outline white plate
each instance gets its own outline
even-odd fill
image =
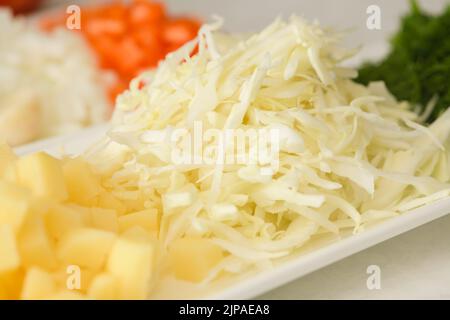
[[[31,153],[38,151],[44,151],[57,157],[64,155],[77,155],[85,151],[85,149],[97,141],[103,136],[104,136],[109,126],[108,124],[94,126],[71,134],[37,141],[23,146],[17,147],[15,149],[16,154],[21,155]]]
[[[417,209],[386,221],[366,231],[356,235],[352,235],[331,244],[320,244],[313,248],[309,248],[285,261],[277,263],[272,269],[262,272],[242,275],[231,279],[226,279],[207,287],[197,287],[171,279],[162,279],[157,285],[152,298],[164,299],[169,298],[190,298],[227,299],[245,299],[252,298],[303,276],[365,249],[436,219],[444,216],[450,213],[450,197]],[[78,154],[82,152],[106,132],[107,125],[90,128],[78,134],[41,141],[15,149],[18,154],[25,154],[40,150],[44,150],[56,156],[64,154]]]

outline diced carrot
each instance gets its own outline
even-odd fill
[[[132,32],[132,35],[139,45],[147,50],[151,50],[157,48],[162,47],[162,37],[158,25],[150,24],[146,24],[139,28],[135,28]]]
[[[159,23],[163,21],[165,17],[165,9],[164,5],[160,3],[140,0],[135,0],[132,4],[129,10],[129,20],[131,24],[137,26],[151,22],[152,23]]]
[[[59,16],[52,16],[44,17],[39,23],[41,29],[48,32],[59,26],[63,26],[65,23],[65,17],[61,15],[57,15]]]
[[[127,28],[125,22],[121,20],[113,18],[97,18],[95,19],[91,19],[86,21],[85,30],[88,36],[99,37],[104,35],[121,36],[125,34]]]
[[[195,20],[191,20],[186,18],[179,18],[167,22],[164,27],[163,33],[163,37],[164,41],[170,45],[181,45],[195,37],[199,28],[199,24]]]
[[[200,23],[194,19],[186,18],[171,19],[167,14],[164,4],[150,0],[135,0],[129,1],[117,0],[105,4],[85,7],[82,9],[81,28],[81,33],[85,38],[96,54],[100,68],[113,71],[118,79],[108,89],[108,93],[112,101],[127,88],[130,81],[145,70],[156,67],[159,61],[163,59],[167,53],[179,47],[196,36]],[[50,31],[58,26],[65,26],[67,15],[61,14],[44,18],[41,22],[42,29]]]
[[[30,13],[41,5],[43,1],[41,0],[0,0],[0,6],[7,6],[11,8],[14,13],[15,14],[19,14]]]
[[[114,3],[110,3],[107,5],[99,7],[100,8],[101,8],[99,16],[102,16],[110,18],[117,19],[125,21],[128,13],[128,7],[124,3],[118,2],[112,2]]]
[[[164,55],[164,50],[160,49],[158,50],[154,50],[150,52],[146,52],[144,60],[139,69],[135,70],[135,71],[132,77],[133,78],[139,75],[146,70],[149,69],[156,67],[161,60],[164,59],[165,53]]]
[[[105,37],[100,37],[90,38],[89,41],[94,50],[96,51],[100,67],[106,69],[114,69],[115,65],[114,57],[110,54],[117,49],[117,43],[115,39],[109,37],[103,36]]]
[[[124,38],[119,42],[117,43],[117,47],[112,54],[114,55],[117,69],[118,69],[119,73],[125,76],[133,75],[135,70],[142,64],[145,58],[145,54],[133,38]]]

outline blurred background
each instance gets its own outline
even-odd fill
[[[387,40],[398,28],[401,18],[410,8],[408,0],[317,0],[313,1],[297,0],[129,0],[118,1],[93,0],[0,0],[0,139],[16,146],[52,136],[67,134],[108,120],[113,112],[115,98],[127,88],[131,80],[146,70],[152,69],[169,53],[195,37],[201,23],[209,21],[214,14],[225,18],[225,30],[231,32],[255,32],[266,26],[278,16],[287,17],[293,14],[301,15],[310,20],[318,20],[321,24],[349,31],[345,43],[352,47],[362,47],[361,54],[349,62],[356,66],[364,59],[380,58],[388,50]],[[81,9],[81,26],[79,30],[68,30],[66,23],[69,15],[65,12],[69,5],[79,5]],[[380,29],[369,30],[366,25],[368,15],[367,10],[370,5],[378,5],[381,15]],[[441,12],[449,0],[418,0],[424,10],[433,13]],[[14,11],[14,17],[4,9],[8,7]]]
[[[348,41],[364,44],[374,41],[382,41],[390,34],[394,32],[399,23],[399,17],[409,10],[409,0],[284,0],[162,0],[173,14],[194,14],[207,20],[214,14],[222,16],[225,20],[226,29],[233,32],[239,32],[256,31],[270,23],[278,14],[287,17],[293,13],[304,16],[309,19],[317,19],[323,24],[334,26],[345,29],[352,28],[352,32],[349,36]],[[379,5],[382,15],[382,29],[371,31],[366,28],[366,8],[371,5]],[[78,3],[91,4],[105,2],[101,0],[47,0],[44,7],[48,8]],[[433,13],[439,12],[450,0],[423,0],[419,1],[423,8]]]

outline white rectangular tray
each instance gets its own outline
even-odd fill
[[[255,297],[349,256],[441,217],[450,213],[450,197],[411,211],[400,216],[391,219],[362,233],[348,237],[304,254],[292,258],[275,266],[271,269],[263,272],[247,275],[228,281],[224,284],[216,285],[211,288],[195,288],[186,284],[167,281],[168,285],[156,290],[153,298],[190,298],[225,299],[247,299]],[[18,154],[25,154],[41,150],[46,151],[56,156],[67,154],[73,155],[82,152],[89,146],[101,137],[107,131],[107,125],[91,128],[73,135],[41,141],[15,149]]]

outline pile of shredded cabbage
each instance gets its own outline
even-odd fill
[[[201,27],[198,38],[165,58],[155,72],[145,74],[132,82],[130,90],[119,97],[113,127],[108,136],[87,155],[104,177],[104,185],[122,200],[140,202],[146,207],[158,208],[161,213],[160,238],[167,249],[176,238],[191,236],[208,238],[229,253],[215,271],[239,272],[251,267],[267,267],[277,258],[283,257],[325,233],[340,235],[361,231],[381,221],[450,195],[448,140],[450,126],[450,113],[446,112],[428,128],[422,125],[406,103],[399,103],[388,92],[383,83],[373,83],[366,87],[351,81],[356,75],[355,70],[340,66],[341,62],[354,53],[338,46],[342,35],[294,16],[287,21],[277,20],[260,32],[244,39],[220,33],[221,21]],[[259,165],[176,165],[171,160],[171,144],[164,137],[175,128],[185,128],[191,132],[194,121],[201,121],[205,128],[229,129],[275,127],[281,128],[279,169],[271,175],[262,175]],[[198,44],[198,53],[190,58],[190,54]]]
[[[2,9],[0,13],[0,112],[18,112],[19,106],[15,107],[13,101],[18,101],[21,96],[29,96],[29,107],[23,114],[14,118],[19,123],[13,124],[4,123],[3,118],[0,119],[1,126],[9,126],[11,131],[20,126],[20,122],[29,120],[23,118],[31,118],[29,122],[35,124],[35,131],[30,133],[26,138],[35,139],[65,133],[97,123],[105,121],[108,116],[109,105],[104,85],[102,85],[103,77],[97,68],[95,59],[80,36],[63,29],[50,33],[43,33],[37,26],[23,18],[14,18],[8,10]]]

